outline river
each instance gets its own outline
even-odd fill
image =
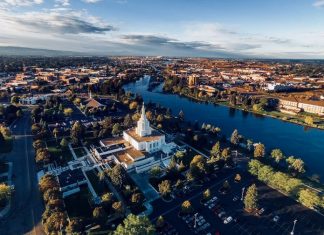
[[[279,120],[274,118],[257,115],[247,112],[220,105],[198,103],[187,98],[172,94],[166,94],[162,93],[162,84],[152,91],[148,91],[149,77],[144,77],[136,82],[128,84],[124,86],[125,91],[140,94],[146,103],[150,101],[171,109],[173,114],[177,115],[182,109],[186,120],[193,122],[198,121],[200,124],[205,123],[220,127],[224,135],[230,136],[234,129],[238,129],[239,133],[245,137],[251,139],[255,142],[261,142],[265,144],[267,151],[276,148],[280,148],[286,156],[294,156],[302,158],[306,164],[308,175],[318,174],[323,182],[324,178],[324,131],[313,128],[308,128],[295,124]]]

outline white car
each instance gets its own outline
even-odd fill
[[[277,214],[273,219],[274,222],[278,222],[280,218]]]
[[[215,203],[211,203],[208,207],[210,209],[212,209],[215,205]]]
[[[224,224],[228,224],[234,219],[230,216],[228,217],[224,220]]]

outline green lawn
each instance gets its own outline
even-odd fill
[[[79,147],[81,148],[77,148],[73,149],[78,159],[79,158],[80,158],[86,155],[86,152],[83,147]]]
[[[70,218],[75,217],[83,217],[85,218],[92,217],[92,209],[89,203],[89,199],[91,198],[90,193],[88,190],[87,185],[85,185],[81,187],[81,191],[78,193],[72,195],[64,199],[67,211],[68,214]]]
[[[109,189],[105,182],[100,182],[98,177],[95,171],[93,170],[89,171],[87,171],[86,174],[92,186],[96,192],[99,197],[105,193],[109,192]]]
[[[60,146],[54,141],[49,141],[48,140],[47,145],[48,150],[53,158],[61,165],[66,165],[69,161],[73,160],[73,157],[69,149],[67,148],[62,150]]]

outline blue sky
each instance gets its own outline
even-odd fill
[[[273,58],[324,58],[324,0],[177,0],[0,0],[0,26],[2,30],[0,37],[0,45],[76,51],[105,55],[154,55],[187,56],[242,57]]]

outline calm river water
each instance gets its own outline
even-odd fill
[[[235,128],[238,129],[239,133],[255,142],[261,142],[265,144],[267,151],[276,148],[280,148],[288,156],[292,155],[303,159],[307,167],[307,171],[309,175],[316,174],[320,175],[322,183],[324,179],[324,131],[312,128],[306,128],[302,126],[272,118],[257,115],[223,106],[211,104],[198,103],[177,95],[161,93],[162,85],[159,86],[151,92],[147,90],[149,81],[149,77],[145,77],[137,82],[124,86],[124,89],[133,93],[141,94],[145,102],[150,102],[158,103],[165,107],[169,107],[174,115],[178,114],[181,109],[185,115],[185,119],[192,122],[197,121],[200,123],[208,123],[220,127],[225,135],[229,136]]]

